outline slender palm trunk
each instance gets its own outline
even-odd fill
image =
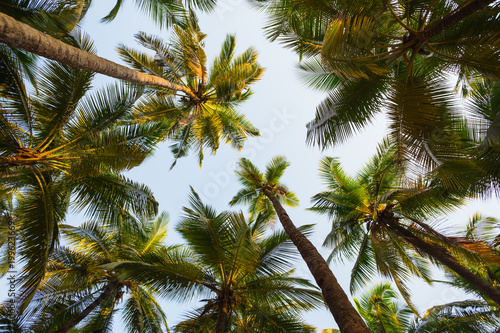
[[[80,322],[91,312],[97,307],[106,299],[110,297],[118,289],[119,285],[117,281],[110,281],[106,286],[100,296],[98,297],[90,304],[80,313],[62,327],[58,329],[55,333],[66,333]]]
[[[224,300],[221,300],[218,306],[218,314],[216,327],[215,329],[215,333],[223,333],[225,328],[226,323],[228,318],[228,314],[229,308],[227,299],[222,299]]]
[[[426,242],[426,241],[418,237],[405,228],[395,223],[390,223],[389,227],[393,230],[411,245],[420,250],[441,263],[460,276],[484,295],[492,300],[500,306],[500,291],[476,275],[471,271],[462,265],[453,257],[448,253],[446,249],[440,246]]]
[[[311,242],[297,229],[280,203],[274,194],[265,188],[263,192],[271,201],[281,223],[285,231],[299,251],[321,290],[324,298],[336,322],[339,326],[341,332],[346,333],[368,333],[369,330],[361,317],[349,300],[343,289],[342,289],[333,273],[326,262]]]
[[[177,91],[181,91],[192,97],[197,97],[190,90],[183,86],[171,82],[159,77],[139,72],[133,69],[118,64],[74,47],[47,35],[23,23],[17,21],[13,18],[0,12],[0,43],[4,43],[12,47],[19,48],[70,66],[98,73],[137,84],[146,85],[154,85]]]
[[[495,2],[497,0],[474,0],[460,9],[445,16],[439,21],[435,24],[427,28],[419,35],[419,39],[426,40],[440,33],[469,16],[476,12],[485,8],[489,5]]]

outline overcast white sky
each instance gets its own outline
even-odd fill
[[[229,208],[227,204],[239,187],[233,172],[235,164],[240,157],[250,158],[261,169],[274,155],[285,155],[291,164],[282,180],[298,195],[301,202],[300,207],[288,210],[292,220],[298,225],[316,223],[316,232],[311,239],[319,249],[331,226],[326,219],[304,210],[310,206],[310,197],[324,189],[317,175],[318,164],[323,155],[338,156],[347,172],[354,174],[375,151],[377,143],[383,138],[385,131],[383,115],[379,117],[377,122],[344,145],[322,152],[318,148],[305,146],[306,131],[305,124],[314,118],[315,107],[327,94],[313,91],[301,82],[295,66],[298,60],[297,56],[276,43],[271,44],[264,38],[262,28],[265,24],[265,17],[243,0],[222,0],[214,12],[207,15],[200,15],[202,31],[207,34],[206,51],[209,61],[217,54],[227,33],[237,34],[237,51],[241,52],[251,45],[260,52],[259,61],[266,70],[261,81],[254,86],[254,94],[242,109],[250,121],[261,130],[262,137],[249,139],[241,153],[228,147],[222,147],[215,156],[206,155],[202,168],[199,168],[195,157],[181,158],[173,170],[168,171],[173,159],[168,147],[168,142],[160,145],[154,156],[139,167],[132,170],[127,176],[148,186],[153,190],[162,210],[169,211],[171,219],[169,243],[180,243],[180,239],[173,229],[177,221],[183,205],[187,204],[189,186],[193,187],[207,202],[221,211]],[[132,36],[137,32],[144,31],[166,37],[168,33],[157,28],[133,6],[134,1],[129,1],[112,24],[101,24],[98,20],[109,12],[116,0],[94,1],[82,27],[95,42],[99,55],[119,62],[115,49],[119,42],[139,49]],[[421,311],[435,305],[452,301],[463,296],[460,292],[438,286],[432,289],[421,283],[415,283],[414,300]],[[485,215],[500,217],[500,209],[497,200],[489,203],[483,202],[468,206],[466,210],[448,217],[452,224],[464,224],[469,216],[478,210]],[[328,311],[318,311],[305,315],[307,322],[321,329],[337,327]],[[164,302],[170,327],[174,326],[181,318],[182,313],[189,308]],[[344,288],[348,290],[350,270],[350,265],[332,265],[333,271]],[[312,279],[304,264],[297,264],[297,274]],[[94,85],[99,86],[111,80],[99,76]],[[120,325],[115,325],[115,332],[121,332]],[[328,254],[328,249],[321,249],[324,256]]]

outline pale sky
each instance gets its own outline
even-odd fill
[[[237,36],[237,54],[251,45],[259,51],[259,61],[266,70],[261,81],[254,85],[254,94],[241,110],[253,124],[261,130],[262,137],[249,139],[241,153],[223,145],[215,157],[207,154],[200,170],[195,156],[181,159],[173,170],[168,171],[173,160],[167,142],[160,145],[154,155],[139,167],[132,170],[127,176],[150,187],[160,205],[160,210],[169,211],[171,218],[169,244],[179,243],[181,239],[173,230],[183,206],[187,204],[187,198],[190,185],[201,195],[205,202],[213,206],[219,211],[230,209],[227,203],[240,187],[233,172],[235,163],[242,157],[250,158],[261,170],[274,155],[285,155],[291,164],[282,181],[299,196],[301,206],[287,211],[296,225],[316,223],[315,232],[311,240],[319,249],[331,226],[326,218],[307,211],[312,196],[324,189],[318,176],[317,171],[321,157],[326,155],[339,157],[345,170],[353,176],[375,151],[377,144],[385,135],[384,116],[377,117],[377,122],[342,146],[322,152],[316,147],[309,147],[305,145],[306,123],[313,119],[316,105],[327,95],[323,92],[317,92],[307,88],[300,79],[296,67],[299,57],[277,43],[269,43],[264,37],[262,28],[265,24],[265,17],[243,0],[222,0],[215,11],[207,15],[200,15],[201,30],[208,35],[205,44],[209,63],[218,52],[227,32]],[[119,62],[115,48],[120,43],[140,49],[133,39],[134,32],[143,31],[166,37],[169,33],[160,30],[133,7],[134,1],[129,1],[112,24],[100,24],[99,19],[107,14],[116,0],[94,1],[82,27],[95,42],[98,55]],[[415,303],[421,312],[432,306],[460,299],[464,295],[458,291],[438,286],[431,288],[422,283],[416,283],[413,292]],[[499,218],[500,210],[497,199],[468,206],[465,210],[448,217],[450,225],[464,225],[475,211]],[[337,327],[328,311],[317,311],[305,315],[306,322],[321,329]],[[170,327],[175,325],[189,306],[162,302]],[[348,294],[351,265],[332,265],[332,270]],[[304,264],[299,263],[296,274],[313,280]],[[111,80],[99,76],[94,85],[99,86]],[[115,332],[121,332],[118,317],[116,317]],[[320,251],[327,257],[328,248]],[[375,284],[382,279],[374,279]]]

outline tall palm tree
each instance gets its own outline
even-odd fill
[[[244,203],[249,203],[253,206],[266,206],[270,204],[260,204],[265,199],[270,201],[286,233],[297,248],[323,293],[323,297],[339,327],[342,332],[365,332],[369,331],[362,319],[354,308],[325,261],[314,246],[300,230],[293,223],[281,203],[297,205],[296,196],[285,186],[279,182],[285,170],[290,164],[282,157],[275,157],[269,163],[264,174],[246,158],[240,159],[238,174],[240,183],[245,187],[232,199],[231,204]]]
[[[329,188],[313,197],[314,206],[312,210],[325,214],[332,218],[332,231],[324,242],[333,248],[331,259],[339,255],[356,256],[356,261],[352,275],[352,286],[361,286],[377,269],[384,275],[393,278],[406,300],[409,295],[403,282],[410,273],[420,275],[428,279],[424,265],[414,254],[413,250],[419,254],[449,268],[491,299],[500,305],[500,291],[486,281],[477,276],[464,264],[464,260],[483,262],[482,251],[491,252],[479,242],[468,247],[453,239],[440,234],[425,222],[441,212],[445,212],[460,204],[461,200],[443,190],[436,183],[420,181],[416,183],[405,181],[403,177],[404,173],[397,161],[394,150],[389,142],[384,142],[375,157],[363,167],[356,177],[347,176],[336,158],[325,157],[320,163],[320,174]]]
[[[105,269],[100,265],[130,260],[140,260],[140,256],[156,252],[163,247],[167,232],[168,214],[163,213],[156,217],[140,221],[126,230],[120,230],[94,222],[86,222],[81,227],[63,226],[62,230],[68,245],[60,248],[52,254],[48,270],[42,285],[22,317],[25,330],[52,332],[68,332],[76,326],[85,331],[107,331],[112,325],[117,312],[120,311],[127,332],[163,332],[164,327],[168,330],[165,314],[156,300],[157,291],[149,285],[121,277],[118,272]],[[123,307],[117,309],[120,299],[125,299]]]
[[[141,163],[153,148],[162,131],[161,126],[148,124],[130,124],[131,106],[141,94],[141,89],[131,86],[112,86],[90,96],[92,73],[55,63],[49,63],[39,69],[37,77],[37,89],[32,93],[25,87],[21,70],[16,71],[21,65],[15,57],[2,58],[1,74],[4,83],[0,95],[0,184],[8,192],[19,191],[23,196],[16,202],[15,217],[20,239],[18,251],[20,261],[25,267],[23,285],[28,300],[33,294],[43,277],[49,255],[58,243],[58,223],[63,221],[71,198],[77,203],[74,208],[78,210],[86,209],[90,215],[109,221],[118,221],[120,216],[133,212],[139,216],[144,212],[149,214],[156,211],[157,204],[148,188],[127,179],[119,174]],[[92,44],[83,36],[74,36],[67,41],[92,53]]]
[[[455,113],[453,106],[457,103],[453,91],[447,82],[447,77],[456,74],[467,78],[468,73],[484,75],[494,80],[500,79],[500,68],[498,42],[500,24],[497,19],[500,7],[494,0],[464,0],[451,2],[427,0],[393,1],[330,1],[298,2],[286,0],[263,1],[271,19],[266,31],[271,39],[281,39],[286,45],[307,56],[317,56],[311,62],[307,62],[301,67],[319,75],[309,79],[312,85],[330,91],[329,96],[318,106],[315,119],[308,124],[307,141],[325,148],[343,142],[372,121],[375,114],[387,109],[390,135],[397,142],[398,153],[403,157],[418,159],[420,164],[430,167],[436,166],[438,155],[459,156],[464,152],[454,146],[460,142],[452,142]],[[439,147],[441,151],[437,153],[430,146]]]
[[[133,69],[118,64],[67,44],[51,37],[5,14],[0,13],[0,43],[4,43],[12,47],[19,48],[59,62],[74,67],[98,73],[130,82],[145,85],[152,85],[162,87],[185,94],[185,98],[192,100],[196,100],[201,96],[197,96],[195,91],[183,85],[177,84],[159,76],[142,73]],[[193,11],[187,13],[185,10],[182,11],[184,23],[180,24],[176,24],[176,29],[182,29],[181,26],[187,25],[192,27],[195,20]],[[248,75],[241,79],[237,88],[240,92],[248,88],[245,80],[249,80]],[[259,78],[263,70],[258,66],[259,70],[251,76],[255,78],[249,84]],[[252,56],[252,62],[256,63],[256,54]],[[196,62],[193,67],[204,65]],[[223,95],[229,99],[231,96]]]
[[[207,58],[203,49],[205,36],[200,30],[196,17],[191,13],[185,28],[174,24],[172,35],[167,43],[160,38],[143,33],[137,33],[136,38],[141,45],[154,52],[154,56],[121,45],[118,50],[123,60],[136,70],[161,77],[181,86],[193,96],[178,94],[173,90],[159,89],[154,90],[137,105],[135,115],[141,121],[161,121],[169,128],[165,132],[165,137],[175,142],[171,146],[176,162],[179,157],[185,156],[190,149],[197,151],[200,165],[204,156],[204,149],[209,149],[214,155],[223,140],[234,148],[241,149],[247,136],[255,136],[259,133],[238,110],[239,105],[251,95],[250,86],[260,79],[264,69],[257,63],[257,53],[253,48],[249,48],[239,55],[235,55],[236,36],[227,35],[219,54],[207,69]]]
[[[259,80],[264,70],[257,62],[257,52],[250,48],[238,56],[234,56],[235,36],[228,36],[224,43],[219,57],[215,59],[209,72],[206,66],[206,56],[203,49],[205,36],[200,30],[194,12],[185,13],[185,22],[183,26],[176,24],[172,27],[174,32],[169,45],[156,37],[141,33],[136,36],[142,45],[156,52],[156,56],[152,57],[130,49],[124,46],[120,46],[121,57],[135,69],[111,63],[83,50],[73,48],[69,50],[67,44],[54,41],[71,61],[50,58],[69,65],[122,79],[130,82],[167,88],[145,100],[137,113],[146,121],[151,119],[158,120],[164,119],[168,128],[164,135],[175,142],[172,148],[176,159],[185,155],[191,147],[197,150],[200,164],[203,158],[203,147],[207,148],[214,152],[218,149],[222,139],[236,148],[241,149],[247,136],[257,136],[258,132],[243,115],[238,112],[237,106],[251,95],[250,86]],[[24,44],[27,37],[23,35],[22,40]],[[41,34],[34,30],[32,34]]]
[[[301,311],[315,308],[321,304],[321,294],[306,280],[293,277],[291,267],[294,255],[287,237],[284,233],[276,232],[266,237],[264,228],[253,229],[246,221],[242,213],[216,212],[212,207],[205,205],[194,190],[190,197],[190,207],[184,207],[184,216],[176,228],[187,243],[176,256],[165,251],[141,258],[142,262],[126,262],[104,266],[122,272],[123,276],[129,276],[160,290],[164,296],[178,300],[201,298],[204,305],[187,314],[189,318],[176,325],[176,332],[214,332],[218,333],[244,330],[250,326],[253,332],[308,332],[312,329],[304,324],[298,315]]]

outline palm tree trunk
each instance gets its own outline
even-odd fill
[[[440,33],[472,14],[487,7],[490,4],[497,0],[473,0],[468,4],[460,9],[454,12],[448,14],[435,24],[425,29],[418,35],[418,39],[423,40],[427,40],[432,37]]]
[[[101,295],[85,308],[81,313],[76,316],[62,327],[58,329],[55,333],[66,333],[80,322],[91,312],[97,307],[106,299],[110,297],[113,293],[113,292],[117,290],[119,286],[118,282],[112,281],[107,284],[105,288]]]
[[[453,271],[484,295],[492,300],[500,306],[500,291],[476,275],[471,271],[462,265],[453,257],[448,253],[446,249],[438,245],[429,243],[413,234],[413,233],[396,223],[390,223],[389,226],[392,230],[406,241],[417,249],[425,253]]]
[[[221,300],[218,306],[218,313],[217,322],[215,330],[215,333],[223,333],[228,317],[228,310],[229,312],[228,302],[225,298],[224,300]]]
[[[25,24],[20,22],[5,14],[0,13],[0,42],[8,45],[12,47],[19,48],[70,66],[94,72],[130,82],[143,85],[154,85],[176,91],[181,91],[192,97],[196,97],[193,92],[183,86],[171,82],[159,77],[139,72],[130,68],[121,65],[74,47],[47,35]]]
[[[267,189],[263,189],[263,193],[270,199],[281,223],[285,231],[299,251],[321,290],[324,298],[336,322],[339,326],[341,332],[346,333],[368,333],[369,330],[361,317],[353,306],[331,270],[326,262],[311,242],[297,229],[280,203],[274,194]]]

